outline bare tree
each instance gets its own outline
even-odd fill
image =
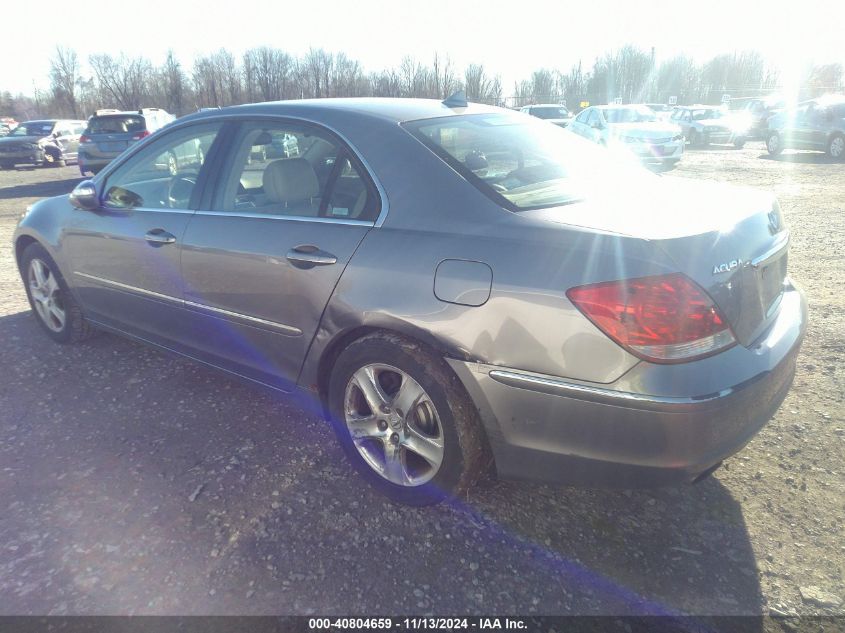
[[[470,64],[466,69],[464,73],[464,87],[468,100],[478,102],[494,104],[498,104],[501,100],[502,94],[501,82],[499,77],[490,77],[486,72],[483,64]]]
[[[145,106],[150,93],[150,87],[155,79],[151,63],[144,57],[129,58],[122,54],[117,59],[107,54],[96,54],[89,57],[89,62],[94,72],[95,80],[100,94],[101,104],[105,103],[122,109],[131,110]]]
[[[50,63],[50,87],[55,107],[62,113],[75,118],[81,115],[77,97],[80,79],[80,66],[77,53],[72,49],[57,46]]]

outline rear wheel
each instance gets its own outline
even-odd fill
[[[167,169],[171,176],[175,176],[178,172],[179,167],[177,157],[172,153],[168,153],[167,164]]]
[[[5,169],[7,170],[12,169],[15,167],[15,163],[8,161],[3,161],[1,162],[0,163],[0,168]]]
[[[782,140],[780,136],[777,132],[771,132],[768,136],[766,141],[766,145],[768,153],[773,156],[779,155],[783,150],[783,145]]]
[[[475,483],[484,471],[485,463],[484,435],[475,407],[460,382],[443,360],[418,343],[388,333],[375,333],[357,340],[341,353],[333,369],[329,389],[329,406],[335,430],[347,456],[356,468],[371,485],[394,501],[411,505],[427,505],[463,493]]]
[[[842,160],[845,156],[845,136],[838,134],[830,139],[827,152],[829,156],[835,160]]]
[[[79,307],[69,290],[54,261],[40,244],[32,243],[23,251],[20,267],[28,299],[38,322],[51,339],[59,343],[75,343],[90,337],[93,331],[89,323],[85,320]]]
[[[53,149],[47,149],[44,154],[44,161],[43,165],[46,167],[64,167],[66,164],[64,157],[57,151]]]
[[[689,143],[691,147],[697,147],[700,143],[700,136],[697,130],[692,129],[689,133]]]

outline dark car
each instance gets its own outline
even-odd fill
[[[688,482],[703,478],[750,440],[779,407],[791,385],[807,318],[806,300],[787,275],[788,232],[775,196],[768,192],[660,177],[557,126],[508,110],[451,100],[328,99],[239,106],[188,116],[139,142],[71,194],[37,202],[22,218],[13,238],[15,255],[32,309],[44,333],[58,343],[78,342],[99,327],[165,348],[274,390],[297,393],[324,411],[351,462],[373,486],[399,502],[422,504],[464,492],[492,467],[500,476],[626,487]],[[285,134],[296,137],[299,155],[247,166],[252,149]],[[209,147],[206,161],[170,173],[160,167],[159,157],[198,144]]]
[[[834,160],[845,160],[845,95],[835,95],[802,102],[794,109],[777,114],[769,119],[766,143],[768,152],[772,155],[780,154],[784,149],[790,149],[824,151]]]
[[[85,122],[77,120],[35,120],[21,123],[7,135],[0,138],[0,167],[9,169],[19,164],[44,165],[56,165],[60,166],[77,159],[80,138],[85,128]]]
[[[567,127],[572,118],[572,115],[565,106],[558,104],[532,104],[520,108],[520,111],[530,115],[547,121],[561,127]]]
[[[763,98],[752,98],[746,102],[743,110],[750,118],[750,125],[747,137],[766,140],[768,129],[768,121],[772,116],[786,108],[786,100],[779,97],[767,97]]]
[[[139,110],[124,112],[112,110],[103,110],[90,117],[86,128],[80,142],[78,169],[83,176],[90,174],[94,175],[132,144],[144,138],[174,120],[174,116],[159,108],[144,108]]]

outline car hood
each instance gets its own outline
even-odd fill
[[[0,137],[0,143],[37,143],[41,141],[45,137],[33,136],[14,136],[9,135]]]
[[[681,133],[680,127],[660,121],[649,122],[614,123],[608,124],[609,131],[615,136],[626,136],[642,138],[659,138],[672,137]]]

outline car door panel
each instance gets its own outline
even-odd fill
[[[372,225],[245,216],[200,212],[192,218],[184,238],[182,265],[187,309],[191,310],[194,323],[190,344],[208,356],[214,356],[225,365],[233,364],[248,377],[286,389],[294,383],[325,306],[345,266]],[[302,267],[289,260],[286,256],[297,246],[315,246],[337,260],[333,264]]]
[[[203,202],[205,206],[193,216],[185,231],[181,261],[186,307],[191,312],[194,325],[189,344],[207,359],[256,380],[287,390],[297,381],[298,373],[326,305],[347,263],[368,231],[373,228],[375,214],[357,220],[363,208],[377,212],[378,199],[367,185],[360,185],[366,204],[359,208],[349,203],[348,191],[333,193],[334,184],[351,172],[360,173],[361,166],[351,167],[351,155],[333,135],[310,124],[273,120],[243,121],[234,136],[235,140],[216,177],[216,193]],[[297,137],[297,158],[249,161],[257,142],[264,148],[281,141],[289,135]],[[303,199],[290,199],[306,180],[310,185]]]
[[[86,313],[95,321],[162,344],[184,341],[190,328],[184,308],[181,269],[181,240],[193,211],[191,200],[174,200],[173,177],[165,171],[156,174],[157,147],[167,146],[168,138],[180,138],[194,134],[217,134],[222,124],[196,126],[161,137],[149,150],[143,148],[138,159],[131,157],[118,166],[100,186],[101,204],[97,210],[76,210],[62,237],[62,247],[69,261],[78,297]],[[199,168],[195,166],[176,178],[197,180]],[[144,173],[143,179],[132,177],[129,185],[122,174]],[[202,192],[198,185],[191,195],[198,199]],[[143,170],[139,172],[133,165],[143,165]]]

